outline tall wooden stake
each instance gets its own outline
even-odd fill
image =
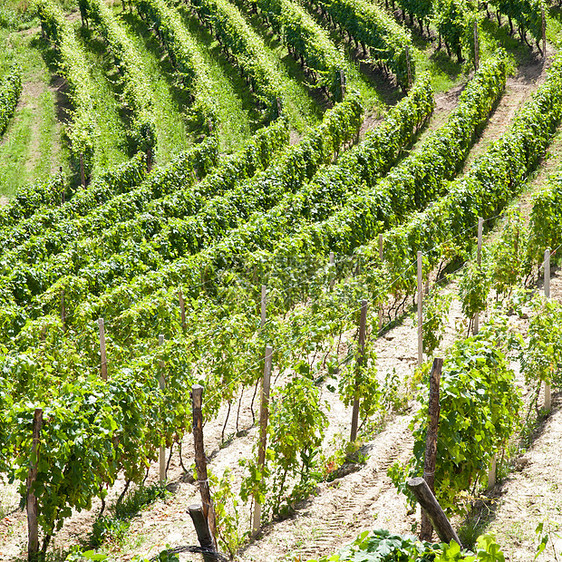
[[[205,515],[204,515],[202,506],[198,504],[188,506],[188,511],[193,521],[201,548],[205,550],[203,557],[204,562],[215,562],[219,558],[213,553],[216,553],[213,541]]]
[[[83,155],[80,155],[80,170],[81,184],[82,188],[85,188],[86,186],[85,170],[84,165],[84,159]]]
[[[182,330],[185,331],[186,329],[186,319],[185,306],[185,302],[181,288],[178,293],[179,304],[180,308],[181,316],[181,322]]]
[[[384,238],[381,232],[378,239],[379,247],[379,258],[382,264],[384,254]],[[378,310],[378,330],[381,331],[383,324],[383,312],[384,314],[383,304],[381,303]]]
[[[161,446],[159,450],[159,481],[162,483],[166,481],[166,450],[165,446]],[[159,378],[159,388],[163,393],[166,387],[166,382],[162,370],[164,366],[164,362],[162,360],[160,363],[161,372]],[[161,347],[164,343],[164,335],[160,334],[159,337],[159,344]]]
[[[479,217],[478,221],[477,256],[477,263],[480,268],[481,263],[481,259],[483,238],[483,219]],[[476,335],[479,331],[479,313],[476,313],[474,317],[473,333]]]
[[[212,539],[214,548],[216,549],[216,518],[210,492],[207,470],[206,459],[204,451],[202,415],[202,399],[203,387],[200,385],[193,385],[191,394],[193,413],[193,428],[195,455],[195,461],[198,481],[202,502],[203,512],[208,524]]]
[[[358,349],[357,369],[361,368],[365,358],[366,322],[367,324],[367,312],[368,304],[366,300],[362,300],[361,305],[360,321],[359,326]],[[351,427],[350,440],[351,442],[355,441],[357,437],[359,414],[359,409],[360,401],[358,396],[356,395],[353,403]]]
[[[406,45],[405,48],[407,70],[408,90],[412,85],[412,76],[410,58],[410,54],[408,45]]]
[[[544,294],[546,299],[550,299],[550,250],[546,248],[544,255]],[[551,385],[545,383],[545,388],[544,407],[547,411],[551,411]]]
[[[61,319],[63,330],[66,331],[66,318],[65,297],[65,293],[64,288],[61,292]]]
[[[434,495],[429,488],[424,478],[418,477],[407,481],[406,485],[415,496],[421,506],[423,511],[426,512],[433,526],[442,542],[449,543],[454,540],[462,546],[461,542]]]
[[[487,485],[488,490],[489,490],[493,489],[496,483],[497,461],[497,457],[495,454],[492,458],[491,465],[488,475],[488,487]]]
[[[261,289],[261,315],[260,326],[262,327],[264,326],[266,322],[267,304],[267,286],[262,284]]]
[[[426,446],[424,468],[424,478],[430,490],[434,492],[438,428],[440,409],[439,395],[440,391],[440,381],[443,364],[443,358],[435,358],[432,367],[430,375],[429,407],[429,422],[426,440]],[[431,522],[425,511],[422,511],[420,538],[422,540],[431,541],[433,530]]]
[[[542,34],[543,52],[543,56],[546,60],[546,25],[547,25],[544,7],[543,6],[541,10],[542,24]]]
[[[335,255],[333,251],[331,251],[329,255],[329,262],[333,269],[335,265]],[[331,279],[329,284],[330,290],[332,290],[334,285],[335,279]]]
[[[270,383],[272,367],[272,347],[267,344],[265,352],[264,374],[262,384],[261,402],[260,411],[260,428],[258,454],[258,468],[261,472],[265,464],[265,460],[267,439],[267,429],[269,414],[269,405]],[[256,536],[261,527],[261,505],[255,497],[255,502],[252,529],[252,537]]]
[[[418,336],[418,366],[421,366],[423,362],[423,289],[423,268],[422,252],[418,250],[417,255],[417,316],[418,330],[417,328]]]
[[[479,41],[478,26],[478,22],[474,20],[474,60],[475,70],[479,70]]]
[[[38,462],[40,439],[40,433],[42,425],[42,421],[43,409],[37,408],[34,413],[33,426],[33,435],[30,467],[27,482],[27,498],[26,502],[28,529],[28,561],[33,562],[37,560],[39,548],[38,529],[38,502],[33,490],[33,486],[37,478],[38,468]]]
[[[108,376],[107,366],[106,343],[105,338],[104,319],[99,317],[98,322],[99,329],[100,351],[100,356],[101,364],[100,366],[101,376],[103,380],[107,380]]]

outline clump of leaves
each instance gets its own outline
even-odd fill
[[[445,360],[441,379],[439,432],[435,480],[435,494],[443,508],[450,513],[463,512],[462,503],[458,501],[460,495],[471,488],[475,488],[485,477],[493,455],[505,445],[518,426],[521,401],[515,381],[515,376],[506,357],[506,346],[509,341],[506,323],[499,322],[485,325],[479,334],[456,343],[452,348]],[[400,492],[406,492],[404,482],[410,477],[423,475],[428,417],[428,391],[411,425],[415,437],[414,456],[406,465],[393,465],[389,471],[389,475]]]
[[[371,562],[505,562],[505,559],[493,536],[485,535],[478,538],[476,553],[465,551],[454,541],[449,544],[434,544],[426,542],[421,542],[414,537],[391,534],[388,530],[374,530],[362,532],[352,544],[342,549],[339,553],[322,557],[316,561],[311,560],[310,562],[350,562],[354,561]]]

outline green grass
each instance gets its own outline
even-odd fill
[[[233,152],[241,148],[244,143],[259,126],[255,105],[246,82],[239,73],[226,59],[221,51],[220,45],[205,28],[198,24],[197,20],[185,10],[179,10],[186,30],[192,37],[201,56],[207,65],[218,105],[219,138],[221,151],[226,152]]]
[[[59,129],[57,122],[57,104],[60,100],[51,84],[52,76],[47,63],[43,57],[37,33],[20,33],[13,29],[3,28],[0,31],[0,69],[4,69],[15,61],[21,66],[24,89],[14,116],[0,142],[0,162],[2,162],[2,172],[0,176],[0,195],[10,197],[23,185],[45,178],[61,166],[68,171],[68,165],[65,152],[61,148]]]
[[[248,22],[257,34],[264,39],[266,51],[279,70],[281,77],[281,87],[283,94],[284,111],[293,127],[299,132],[303,132],[309,127],[319,123],[326,108],[322,105],[322,101],[312,95],[311,89],[307,84],[303,71],[295,60],[289,56],[284,45],[270,37],[265,36],[259,22],[245,14]]]
[[[265,34],[258,17],[245,13],[244,17],[253,31],[263,40],[266,54],[277,68],[280,76],[284,112],[293,128],[300,132],[304,132],[309,127],[319,123],[326,108],[318,97],[313,95],[310,88],[307,84],[304,74],[297,62],[288,55],[285,47],[272,36]]]
[[[96,142],[96,150],[94,158],[93,176],[98,175],[104,168],[124,162],[128,158],[127,151],[126,125],[121,115],[121,105],[118,98],[119,91],[115,84],[117,77],[110,59],[105,54],[106,48],[103,42],[92,37],[90,33],[81,29],[77,36],[84,48],[85,57],[90,67],[90,73],[95,87],[92,92],[96,113],[95,118],[100,134]]]
[[[38,130],[38,144],[37,149],[40,157],[35,159],[35,164],[31,173],[34,177],[43,178],[49,176],[56,168],[57,162],[54,160],[61,155],[58,140],[60,136],[57,130],[57,126],[55,102],[55,95],[52,90],[46,90],[39,96],[38,103],[39,110],[43,118]]]
[[[143,63],[143,70],[149,79],[154,101],[155,110],[154,115],[157,134],[156,161],[161,164],[165,164],[181,152],[187,150],[193,141],[189,133],[182,109],[182,100],[176,89],[172,86],[169,72],[173,69],[162,62],[162,53],[154,36],[138,16],[124,11],[121,22],[129,37],[139,54]]]

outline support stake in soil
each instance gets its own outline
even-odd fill
[[[482,245],[483,241],[483,219],[479,217],[478,221],[477,242],[477,264],[479,268],[481,265]],[[479,313],[477,312],[474,317],[473,331],[474,335],[478,334],[479,330]]]
[[[39,548],[38,529],[38,502],[33,490],[33,486],[37,478],[40,437],[40,433],[42,425],[42,421],[43,409],[37,408],[34,413],[33,426],[33,436],[31,458],[31,462],[27,482],[27,498],[26,502],[28,531],[28,561],[33,562],[37,560]]]
[[[417,318],[418,324],[417,328],[418,336],[418,366],[422,366],[423,361],[423,287],[422,252],[418,250],[417,255]]]
[[[544,255],[544,295],[546,299],[550,299],[550,249],[546,249]],[[547,411],[551,411],[551,385],[545,382],[545,388],[544,407]]]
[[[435,358],[432,367],[430,375],[430,385],[428,411],[429,417],[429,422],[426,440],[426,446],[424,466],[424,479],[432,493],[434,492],[434,486],[436,462],[438,428],[440,409],[440,403],[439,399],[440,389],[440,381],[443,364],[443,358]],[[422,511],[420,538],[422,540],[431,541],[433,530],[431,522],[425,511]]]
[[[258,469],[262,471],[265,464],[265,460],[267,437],[267,429],[269,413],[269,404],[270,382],[272,366],[272,346],[266,346],[265,355],[264,374],[262,384],[261,402],[260,411],[260,426],[258,456]],[[252,537],[255,537],[261,528],[261,505],[255,497],[255,502],[252,527]]]
[[[104,319],[99,317],[98,322],[99,331],[100,349],[100,368],[101,376],[103,380],[107,380],[107,364],[106,345],[105,336]]]
[[[192,400],[193,416],[193,428],[195,455],[195,461],[198,481],[202,502],[202,507],[203,513],[208,525],[214,549],[216,550],[216,518],[210,492],[207,469],[206,459],[204,451],[202,411],[202,402],[203,386],[195,384],[192,388],[191,396]]]
[[[365,351],[366,329],[368,302],[362,299],[361,306],[360,321],[359,326],[358,349],[357,369],[360,369],[365,359]],[[357,395],[357,382],[356,384],[356,396],[353,403],[351,427],[350,440],[352,442],[356,441],[358,428],[359,414],[359,407],[360,403],[359,398]]]
[[[160,483],[164,483],[166,480],[166,450],[165,446],[161,446],[159,452],[159,479]],[[159,378],[159,387],[162,392],[164,392],[166,387],[166,382],[163,373],[164,362],[161,360],[160,365],[161,372]],[[161,347],[164,343],[164,335],[159,335],[159,344]]]
[[[197,534],[198,540],[203,551],[203,558],[204,562],[215,562],[219,559],[216,552],[214,541],[207,522],[204,512],[203,507],[198,504],[188,506],[188,511],[191,517]]]
[[[406,483],[407,487],[411,490],[419,503],[423,511],[426,512],[441,541],[448,543],[453,539],[462,547],[460,540],[434,495],[429,488],[424,478],[418,477],[409,479]]]

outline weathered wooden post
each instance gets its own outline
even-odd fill
[[[334,269],[335,265],[335,255],[333,251],[331,251],[329,255],[329,263],[331,267],[332,271]],[[331,291],[334,288],[335,278],[331,278],[329,285]]]
[[[159,479],[160,483],[164,483],[166,480],[166,450],[165,446],[160,446],[159,453]],[[159,387],[163,394],[166,387],[166,383],[165,378],[163,374],[164,362],[160,360],[160,366],[161,372],[159,378]],[[160,334],[159,337],[159,346],[164,345],[164,335]]]
[[[100,351],[100,366],[101,376],[103,380],[107,380],[108,376],[107,367],[106,342],[105,338],[104,319],[99,317],[98,322],[99,331]]]
[[[359,326],[358,349],[357,368],[360,369],[363,365],[365,358],[366,322],[367,324],[367,311],[368,305],[367,300],[362,300],[361,305],[360,321]],[[350,439],[351,442],[355,441],[357,437],[359,414],[359,409],[360,403],[359,398],[356,394],[353,404]]]
[[[38,558],[39,545],[38,532],[38,502],[33,489],[34,483],[36,482],[38,471],[38,462],[43,410],[40,408],[36,408],[34,413],[33,424],[33,434],[30,467],[27,480],[27,496],[26,503],[28,530],[28,561],[35,562]]]
[[[341,92],[341,97],[342,101],[345,97],[346,93],[346,79],[345,75],[344,70],[340,68],[339,71],[340,86]]]
[[[186,327],[186,317],[185,306],[185,302],[181,288],[178,293],[178,297],[180,309],[181,317],[181,323],[182,329],[185,333]]]
[[[379,258],[382,264],[384,256],[384,238],[381,232],[378,239],[379,251]],[[383,304],[381,303],[378,310],[378,327],[379,333],[383,326],[383,315],[384,311]]]
[[[436,465],[437,442],[440,407],[439,394],[440,396],[440,381],[443,364],[443,358],[435,358],[432,367],[430,375],[430,383],[428,413],[429,420],[426,441],[426,446],[424,466],[424,478],[431,492],[434,492],[435,471]],[[423,540],[431,541],[433,530],[431,522],[425,511],[422,511],[421,524],[420,539]]]
[[[490,490],[494,487],[496,483],[497,463],[497,457],[494,453],[494,455],[492,458],[490,469],[488,475],[488,482],[487,489]]]
[[[479,43],[478,22],[474,20],[474,60],[475,70],[479,70]]]
[[[407,44],[405,47],[406,62],[407,66],[407,71],[408,88],[409,90],[412,85],[412,73],[411,69],[410,56],[409,47]]]
[[[550,299],[550,249],[546,249],[544,255],[544,295],[546,299]],[[551,411],[551,385],[545,382],[545,388],[544,407],[547,411]]]
[[[267,441],[267,429],[269,414],[269,405],[270,383],[272,367],[272,346],[266,346],[265,355],[264,374],[262,383],[262,387],[260,411],[260,427],[258,453],[258,469],[263,472],[263,468],[265,464],[266,449]],[[257,535],[261,527],[261,505],[256,497],[254,497],[254,509],[252,529],[252,537]]]
[[[483,219],[479,217],[478,221],[477,242],[477,264],[480,269],[481,263],[482,246],[483,238]],[[479,331],[479,313],[477,312],[474,317],[473,333],[476,335]]]
[[[82,188],[85,188],[86,186],[85,170],[84,163],[84,158],[82,154],[80,156],[80,172],[81,184]]]
[[[409,479],[406,483],[407,487],[414,494],[422,509],[428,516],[441,541],[448,543],[454,540],[462,546],[461,542],[444,512],[434,495],[429,488],[424,478],[418,477]]]
[[[209,529],[208,523],[201,505],[197,504],[188,506],[188,512],[191,517],[197,534],[198,540],[203,551],[203,558],[204,562],[216,562],[217,558],[213,538]]]
[[[191,399],[192,397],[193,419],[193,428],[196,470],[202,503],[202,509],[210,531],[214,549],[216,549],[216,518],[209,485],[206,460],[204,449],[202,413],[202,401],[203,387],[197,384],[192,386]]]
[[[418,250],[417,255],[417,319],[418,327],[417,325],[418,341],[418,366],[421,366],[423,362],[423,293],[423,268],[422,252]]]
[[[543,58],[546,59],[546,29],[547,23],[546,19],[544,5],[541,9],[542,25],[542,32],[543,54]]]
[[[267,286],[262,284],[261,289],[261,309],[260,326],[262,327],[264,326],[266,322],[267,306]]]
[[[62,322],[63,331],[66,331],[66,318],[65,297],[65,291],[66,290],[62,289],[61,294],[61,324]]]

